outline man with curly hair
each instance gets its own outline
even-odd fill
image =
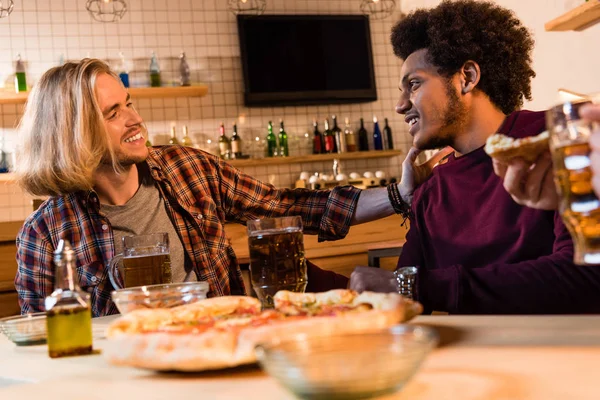
[[[404,117],[414,144],[405,161],[399,201],[412,202],[411,225],[397,267],[418,266],[417,296],[426,309],[456,313],[592,313],[600,311],[600,268],[575,266],[573,262],[573,243],[557,212],[520,206],[507,193],[500,178],[494,174],[492,161],[483,148],[487,138],[497,132],[517,138],[537,134],[545,129],[544,112],[519,111],[524,99],[531,99],[530,80],[536,75],[531,67],[531,52],[534,43],[528,31],[511,11],[489,2],[461,0],[453,2],[445,1],[433,9],[415,11],[393,27],[391,39],[395,54],[404,61],[401,69],[400,96],[396,111]],[[415,189],[415,180],[410,178],[414,160],[419,151],[451,145],[454,150],[445,163],[436,167],[431,177]],[[352,275],[350,286],[358,290],[393,291],[398,287],[393,272],[360,266]]]

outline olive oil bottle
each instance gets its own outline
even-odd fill
[[[56,267],[55,278],[55,288],[52,294],[45,299],[45,303],[47,319],[47,337],[49,356],[53,358],[78,355],[92,354],[92,334],[91,311],[89,294],[85,293],[75,283],[74,275],[75,267],[74,252],[69,241],[61,239],[54,255],[54,262]]]

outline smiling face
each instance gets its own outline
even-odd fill
[[[96,80],[95,92],[98,104],[102,112],[105,129],[109,136],[109,140],[117,161],[123,168],[143,161],[147,158],[148,150],[145,144],[145,130],[140,116],[134,108],[130,100],[130,95],[120,83],[113,76],[106,74],[99,74]],[[106,154],[103,160],[103,164],[111,164],[110,154]]]
[[[453,146],[456,137],[464,131],[467,117],[466,107],[459,96],[459,84],[455,76],[449,79],[439,74],[436,68],[427,58],[427,50],[423,49],[414,52],[407,57],[401,69],[400,99],[396,107],[396,112],[405,115],[405,120],[409,126],[409,133],[413,138],[413,145],[420,150],[439,148],[446,146]]]

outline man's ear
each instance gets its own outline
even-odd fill
[[[461,81],[461,89],[462,95],[473,91],[479,82],[481,75],[480,67],[477,62],[470,60],[465,62],[459,72]]]

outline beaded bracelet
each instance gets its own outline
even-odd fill
[[[399,192],[398,185],[394,183],[387,186],[389,200],[395,213],[399,214],[403,217],[403,221],[401,225],[402,226],[407,222],[405,221],[411,217],[411,208],[409,204],[405,201],[403,199]]]

